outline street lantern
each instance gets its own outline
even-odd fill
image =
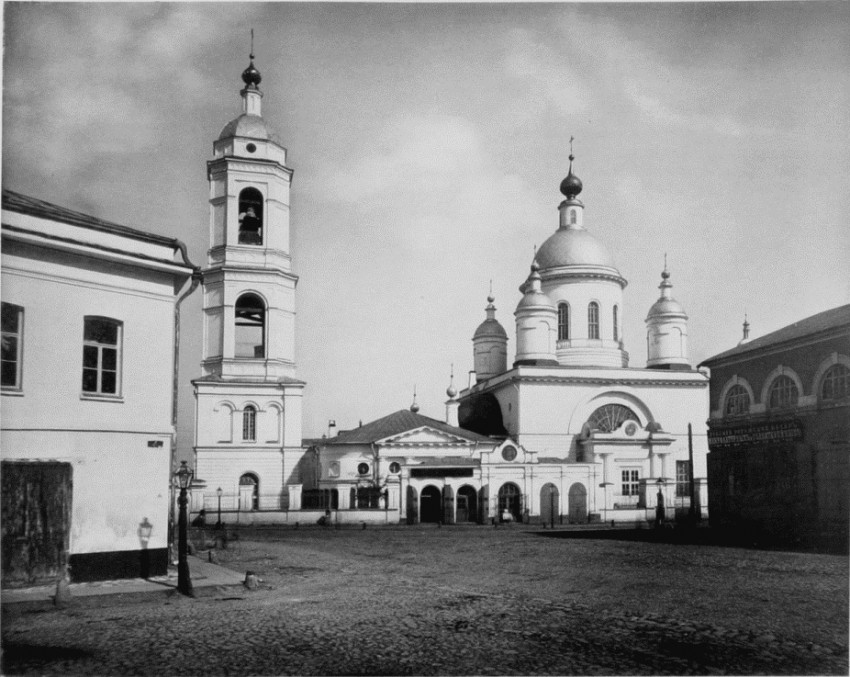
[[[216,529],[222,529],[221,514],[221,500],[223,492],[222,488],[220,487],[216,490],[218,501],[218,516],[216,525]]]
[[[178,500],[179,512],[178,527],[179,531],[178,552],[178,583],[177,588],[180,593],[189,596],[193,594],[187,558],[187,527],[188,523],[187,508],[188,501],[187,492],[192,480],[193,472],[183,460],[175,475],[180,491]]]

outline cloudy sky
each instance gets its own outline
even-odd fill
[[[451,364],[461,386],[472,366],[471,335],[483,317],[490,280],[514,356],[513,312],[534,251],[557,227],[558,184],[567,172],[570,136],[575,136],[575,172],[584,181],[585,226],[608,245],[629,285],[624,294],[624,333],[633,368],[646,364],[644,317],[656,297],[666,251],[675,295],[689,313],[693,363],[736,345],[746,311],[755,337],[822,310],[850,302],[850,6],[846,2],[695,4],[336,4],[323,3],[109,4],[4,4],[3,186],[123,224],[182,238],[196,264],[205,262],[208,237],[206,162],[221,128],[240,113],[240,74],[248,62],[250,28],[256,29],[256,65],[263,75],[263,115],[287,148],[295,175],[292,193],[293,255],[298,285],[297,356],[300,377],[306,380],[304,434],[321,435],[332,418],[344,429],[410,405],[415,385],[422,413],[442,418]],[[189,380],[200,374],[200,293],[185,304],[181,370],[181,454],[191,448],[192,391]]]

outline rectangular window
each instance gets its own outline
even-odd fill
[[[621,495],[626,496],[639,496],[639,470],[635,469],[621,471],[622,485]]]
[[[88,316],[84,318],[84,333],[82,387],[83,393],[110,395],[118,395],[120,391],[120,376],[122,323],[108,318]]]
[[[690,461],[676,461],[676,497],[685,497],[690,495]]]
[[[23,323],[23,308],[14,304],[2,302],[2,378],[0,382],[4,388],[21,388],[21,366]]]

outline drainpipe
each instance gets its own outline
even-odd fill
[[[179,250],[184,264],[192,268],[191,283],[187,291],[176,300],[174,311],[174,335],[172,397],[172,408],[171,425],[172,423],[169,480],[171,491],[169,510],[168,535],[168,544],[169,550],[173,549],[174,511],[173,483],[170,478],[175,466],[176,456],[176,433],[178,413],[178,391],[179,381],[178,377],[180,332],[180,307],[183,301],[196,290],[202,280],[201,269],[190,261],[185,243],[179,240],[175,240],[175,249]]]

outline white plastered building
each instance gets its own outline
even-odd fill
[[[706,474],[708,394],[708,377],[690,366],[687,351],[687,314],[672,297],[669,271],[662,272],[661,293],[646,317],[648,354],[647,368],[631,368],[622,338],[624,280],[606,246],[585,228],[584,205],[578,198],[583,184],[572,172],[572,154],[569,173],[560,186],[565,198],[559,205],[559,228],[538,248],[515,313],[516,351],[512,368],[507,366],[507,334],[495,318],[494,297],[488,297],[487,316],[473,336],[476,382],[460,394],[460,426],[482,434],[510,439],[533,460],[517,464],[513,482],[521,487],[521,512],[526,519],[548,519],[547,510],[568,521],[638,522],[653,518],[660,503],[667,518],[690,511],[692,492],[696,514],[707,515]],[[500,486],[493,486],[488,493],[498,495]]]
[[[180,292],[194,272],[181,241],[119,225],[4,189],[2,217],[2,284],[3,348],[2,365],[3,585],[30,585],[64,578],[68,566],[73,581],[166,574],[174,430],[175,329]]]
[[[196,402],[195,475],[206,485],[192,492],[192,510],[218,508],[217,490],[221,488],[222,509],[230,513],[285,510],[291,508],[287,486],[297,482],[297,466],[302,454],[301,406],[304,383],[296,377],[295,350],[295,290],[298,278],[292,271],[290,248],[290,185],[293,173],[287,165],[287,151],[268,130],[261,114],[260,74],[252,62],[243,73],[242,113],[226,125],[213,145],[213,159],[208,162],[210,193],[210,246],[206,265],[202,271],[204,320],[202,376],[194,381]]]

